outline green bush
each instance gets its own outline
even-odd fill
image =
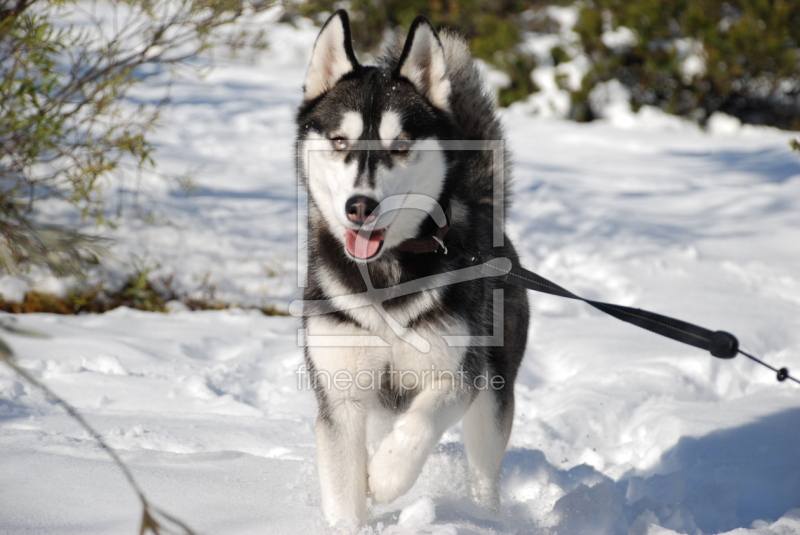
[[[739,117],[743,122],[772,125],[789,129],[800,129],[800,0],[681,0],[664,2],[657,0],[588,0],[574,4],[581,12],[575,31],[591,63],[580,90],[573,92],[571,117],[580,121],[595,118],[588,101],[589,92],[599,83],[617,79],[629,89],[634,110],[643,105],[657,106],[670,113],[691,117],[703,123],[716,110]],[[427,16],[435,26],[456,29],[471,40],[473,55],[508,73],[512,84],[500,92],[499,104],[507,105],[537,90],[529,75],[537,62],[518,47],[526,31],[555,34],[559,28],[545,14],[546,6],[570,4],[562,1],[498,1],[474,0],[466,2],[413,0],[406,2],[395,0],[379,3],[368,0],[353,0],[349,3],[356,49],[375,55],[387,31],[407,27],[418,13]],[[300,4],[299,13],[320,19],[343,4],[332,0]],[[632,30],[636,42],[630,46],[607,46],[603,34],[621,27]],[[551,52],[554,66],[574,58],[558,45]],[[692,55],[696,56],[695,72],[686,71],[685,60]]]
[[[79,274],[103,253],[103,244],[78,228],[88,221],[103,222],[106,218],[103,188],[109,175],[153,166],[153,148],[146,138],[158,119],[158,106],[134,105],[125,98],[136,84],[151,74],[173,73],[221,38],[221,28],[250,13],[268,8],[270,0],[110,0],[93,4],[91,10],[74,0],[0,0],[0,271],[15,272],[35,264],[49,268],[58,275]],[[223,36],[231,46],[263,45],[263,35],[231,30]],[[59,226],[51,223],[53,214],[72,215],[73,224]]]
[[[581,38],[582,45],[592,61],[592,68],[584,81],[584,89],[573,96],[575,118],[589,118],[587,96],[596,83],[616,78],[630,89],[634,106],[655,105],[671,113],[690,116],[702,121],[717,110],[739,117],[744,122],[770,125],[791,129],[800,129],[800,0],[683,0],[667,2],[656,0],[593,0],[584,5],[576,30]],[[624,26],[636,32],[636,45],[612,49],[603,42],[603,33]],[[704,65],[702,72],[688,73],[682,67],[686,52],[679,49],[692,44],[696,46]]]

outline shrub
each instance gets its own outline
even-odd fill
[[[14,272],[32,265],[46,266],[58,275],[80,273],[87,264],[97,262],[105,244],[78,229],[85,222],[105,221],[104,182],[112,174],[153,165],[153,148],[146,138],[158,119],[158,106],[135,105],[125,97],[137,83],[151,74],[174,74],[221,37],[221,29],[245,15],[266,9],[270,0],[114,0],[85,4],[72,0],[0,0],[0,271]],[[262,35],[233,30],[223,36],[232,46],[263,45]],[[46,222],[57,212],[64,221],[72,215],[73,223],[58,225]]]
[[[704,121],[716,110],[739,117],[742,121],[800,130],[800,0],[712,0],[661,2],[657,0],[587,0],[573,5],[581,8],[576,30],[580,46],[592,62],[579,90],[572,91],[572,118],[587,121],[595,118],[588,96],[597,84],[616,79],[629,89],[634,110],[643,105],[654,105],[672,113]],[[547,17],[547,6],[568,4],[568,2],[475,0],[467,2],[410,0],[377,3],[366,0],[349,1],[356,47],[373,55],[388,31],[408,26],[417,14],[425,15],[438,27],[455,28],[471,40],[472,54],[509,74],[511,84],[500,92],[499,103],[505,106],[538,90],[529,76],[537,62],[519,46],[526,32],[555,33],[561,30]],[[341,6],[341,2],[327,1],[301,4],[299,12],[321,18]],[[575,54],[555,45],[552,50],[552,65],[569,61]]]
[[[646,104],[658,106],[671,113],[690,116],[703,121],[716,110],[739,117],[744,122],[777,126],[783,128],[800,129],[800,0],[710,0],[663,2],[656,0],[592,0],[584,5],[576,30],[593,65],[585,79],[582,90],[573,95],[575,118],[589,118],[587,95],[597,83],[616,79],[629,88],[634,108]],[[635,42],[625,46],[616,46],[609,36],[621,28],[632,30]]]

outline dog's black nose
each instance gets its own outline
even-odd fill
[[[352,222],[360,224],[374,220],[376,215],[372,215],[378,205],[377,201],[371,198],[360,195],[358,196],[354,196],[347,200],[346,205],[346,211],[348,219]]]

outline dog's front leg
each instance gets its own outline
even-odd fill
[[[413,486],[427,458],[434,449],[444,432],[453,425],[458,422],[468,408],[472,395],[471,391],[457,386],[457,381],[435,381],[430,388],[423,389],[415,398],[407,412],[398,418],[392,430],[381,443],[370,463],[368,480],[370,492],[375,502],[388,503],[405,493]]]
[[[327,521],[332,525],[343,520],[356,520],[359,526],[364,524],[366,517],[366,479],[367,457],[365,429],[366,416],[363,401],[329,391],[324,393],[325,401],[320,403],[320,413],[317,419],[315,430],[317,450],[317,458],[323,510]]]
[[[323,511],[326,519],[332,526],[343,521],[363,525],[366,520],[367,478],[366,419],[368,410],[376,397],[376,386],[371,381],[382,364],[378,348],[369,348],[370,352],[360,347],[318,347],[306,346],[306,354],[309,367],[313,372],[314,387],[318,402],[319,412],[315,428],[318,467]],[[362,334],[351,327],[327,323],[321,318],[308,318],[307,323],[311,334],[338,335]]]

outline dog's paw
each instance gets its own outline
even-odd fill
[[[495,516],[499,513],[500,505],[500,500],[497,482],[485,479],[481,479],[477,480],[473,479],[471,483],[471,487],[473,503],[480,509],[491,517]]]
[[[413,485],[417,478],[431,449],[432,434],[430,426],[409,414],[397,421],[393,430],[381,443],[377,451],[370,462],[368,479],[369,491],[374,501],[378,503],[388,503],[407,492]]]

